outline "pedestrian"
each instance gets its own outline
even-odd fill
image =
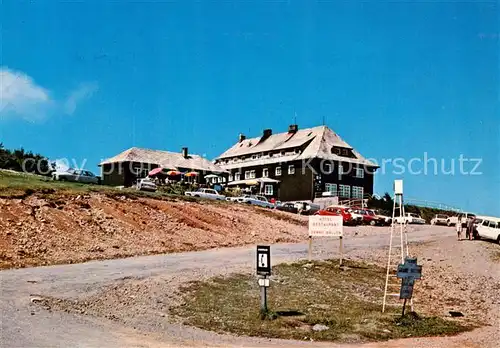
[[[462,222],[461,217],[458,217],[457,223],[456,224],[456,228],[458,241],[462,240],[461,239],[462,231]]]
[[[474,235],[474,218],[470,217],[469,218],[468,223],[469,239],[470,240],[472,240]]]

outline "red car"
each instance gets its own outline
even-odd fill
[[[385,221],[378,217],[373,210],[367,209],[354,208],[353,211],[354,212],[363,216],[363,224],[368,224],[372,226],[379,225],[384,225]]]
[[[328,207],[324,209],[318,211],[313,215],[332,216],[342,216],[344,226],[345,225],[350,225],[354,224],[351,214],[347,211],[347,209],[340,207]]]

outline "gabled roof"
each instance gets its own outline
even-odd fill
[[[153,164],[157,165],[161,167],[173,169],[174,168],[180,169],[183,168],[202,171],[215,172],[225,172],[225,170],[210,161],[209,160],[198,155],[189,154],[187,158],[183,157],[182,153],[148,149],[133,147],[119,154],[100,163],[100,165],[125,162],[135,162]]]
[[[246,160],[243,162],[237,162],[225,164],[220,164],[222,167],[228,169],[241,167],[242,164],[260,165],[298,160],[305,160],[313,158],[325,159],[329,160],[355,163],[373,167],[377,167],[376,164],[366,159],[354,149],[332,130],[326,126],[320,126],[311,128],[299,130],[295,133],[290,133],[286,132],[272,135],[262,141],[260,137],[245,140],[237,143],[218,157],[218,160],[272,151],[281,151],[306,146],[302,153],[285,153],[285,155],[269,157],[264,156],[254,160]],[[353,153],[355,158],[344,157],[332,153],[332,147],[349,148]]]

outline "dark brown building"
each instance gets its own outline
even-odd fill
[[[193,171],[200,174],[197,177],[197,182],[204,183],[204,176],[210,174],[220,174],[222,177],[228,177],[224,170],[207,159],[198,155],[189,154],[187,148],[182,148],[181,152],[174,152],[146,149],[133,147],[119,154],[100,163],[101,169],[101,176],[105,185],[120,186],[131,186],[137,179],[146,177],[151,170],[160,167],[181,172],[186,172]]]
[[[337,196],[341,199],[360,199],[369,194],[373,194],[374,174],[378,166],[362,156],[328,127],[322,126],[299,130],[297,125],[290,125],[287,132],[275,134],[269,129],[264,130],[262,136],[256,138],[248,139],[243,135],[239,136],[239,141],[215,160],[216,164],[230,172],[228,186],[241,186],[256,185],[259,193],[283,201],[313,200],[318,197],[325,196]]]

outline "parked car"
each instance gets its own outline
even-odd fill
[[[500,218],[486,218],[482,219],[482,223],[476,226],[476,237],[493,240],[500,244]]]
[[[467,221],[470,218],[475,218],[476,216],[475,214],[464,212],[465,213],[461,213],[455,216],[449,217],[447,221],[447,226],[455,226],[457,223],[459,219],[461,219],[462,227],[466,227]]]
[[[223,195],[219,194],[216,190],[207,188],[201,188],[196,191],[189,191],[185,192],[186,197],[187,196],[196,197],[215,200],[224,200],[227,198]]]
[[[354,212],[362,216],[362,220],[363,224],[367,224],[373,226],[380,225],[384,225],[385,223],[384,219],[377,217],[377,216],[374,211],[373,211],[369,209],[364,209],[356,208],[358,209],[353,209]]]
[[[52,179],[59,181],[67,181],[83,183],[94,184],[100,184],[100,178],[96,176],[90,171],[82,170],[69,169],[65,171],[57,171],[52,174]]]
[[[384,211],[380,211],[374,210],[375,213],[378,218],[383,220],[385,226],[390,226],[392,222],[392,218],[390,213]]]
[[[358,213],[355,209],[349,208],[345,208],[347,212],[348,212],[351,214],[351,218],[352,218],[354,224],[358,225],[363,223],[363,215]]]
[[[153,181],[149,178],[141,178],[143,179],[139,179],[136,184],[136,188],[141,191],[147,191],[154,192],[157,190],[157,186],[154,181]]]
[[[425,220],[419,215],[414,213],[405,213],[405,216],[401,217],[399,217],[399,216],[395,218],[395,222],[399,223],[416,224],[425,224]]]
[[[320,210],[320,206],[316,204],[312,203],[304,202],[295,202],[294,204],[297,209],[301,214],[306,215],[312,215],[318,211]]]
[[[312,215],[329,216],[342,216],[343,224],[346,225],[353,225],[357,224],[355,220],[352,219],[352,216],[348,209],[341,207],[337,207],[331,206],[316,212]]]
[[[265,196],[255,195],[247,195],[242,197],[240,198],[242,199],[238,199],[238,202],[252,205],[256,205],[267,208],[275,208],[274,204],[270,203]]]
[[[432,219],[431,220],[431,225],[447,225],[448,223],[448,216],[443,214],[436,214],[434,218]]]
[[[294,203],[283,203],[277,206],[276,205],[276,209],[282,211],[293,213],[298,213],[298,210]]]

